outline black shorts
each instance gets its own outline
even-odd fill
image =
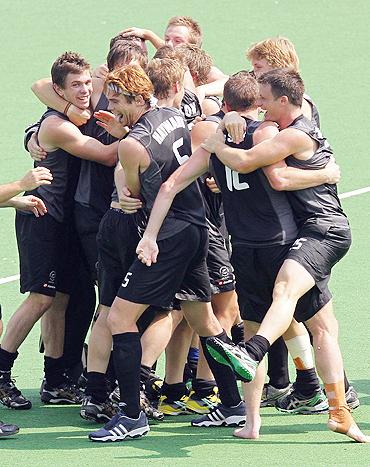
[[[210,282],[206,262],[206,258],[208,247],[208,229],[191,224],[183,230],[170,238],[158,241],[159,253],[157,262],[148,268],[136,258],[126,275],[117,295],[121,298],[135,303],[146,304],[163,307],[170,307],[175,296],[180,300],[210,302],[211,297]]]
[[[82,204],[76,202],[74,206],[74,219],[77,232],[81,243],[83,255],[83,259],[93,281],[96,281],[97,277],[97,258],[98,258],[96,237],[99,229],[100,222],[103,216],[103,214],[90,207],[83,206]]]
[[[314,278],[316,286],[323,291],[327,288],[328,283],[333,266],[348,252],[351,244],[351,232],[346,218],[339,218],[340,222],[337,223],[334,217],[331,222],[318,219],[314,219],[306,222],[300,230],[297,239],[291,247],[286,258],[294,260],[304,267],[310,274]]]
[[[210,278],[211,288],[212,294],[217,294],[230,291],[235,289],[235,279],[232,266],[230,262],[229,254],[226,248],[224,239],[220,232],[214,228],[210,228],[209,233],[209,246],[207,258],[207,265]]]
[[[98,279],[99,303],[110,308],[114,300],[125,276],[134,260],[136,256],[136,248],[139,238],[132,216],[127,214],[120,210],[111,208],[106,212],[101,221],[98,234],[96,238],[98,247]]]
[[[74,259],[73,240],[72,225],[58,222],[48,213],[38,218],[34,216],[17,212],[15,220],[16,234],[18,247],[20,268],[20,293],[33,292],[53,297],[55,297],[56,291],[69,294],[73,285],[75,268]]]
[[[233,246],[232,258],[231,259],[234,268],[236,279],[236,289],[241,316],[243,320],[253,321],[259,323],[262,321],[272,302],[272,295],[275,282],[278,273],[292,245],[274,246],[263,248],[254,248],[238,244]],[[294,316],[297,321],[304,321],[310,318],[326,304],[331,299],[331,295],[327,287],[322,291],[315,286],[302,297],[298,302]]]

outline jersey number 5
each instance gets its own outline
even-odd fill
[[[180,165],[181,165],[186,162],[189,158],[189,156],[187,155],[181,155],[179,151],[179,147],[180,149],[183,145],[183,138],[181,137],[173,143],[173,148],[172,146],[173,152],[179,164]]]
[[[229,167],[225,166],[226,181],[227,187],[229,191],[238,190],[243,190],[251,188],[247,182],[241,182],[239,179],[239,173],[235,171],[230,169]]]

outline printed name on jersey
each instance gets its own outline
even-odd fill
[[[157,142],[157,143],[161,145],[169,134],[178,128],[185,128],[186,123],[182,116],[173,116],[163,122],[157,127],[152,136]]]

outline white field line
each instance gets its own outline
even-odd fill
[[[370,192],[370,186],[348,192],[340,194],[338,198],[342,199],[348,198]],[[19,274],[11,276],[9,276],[4,278],[0,278],[0,285],[15,281],[19,279]]]

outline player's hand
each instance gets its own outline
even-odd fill
[[[47,154],[47,152],[40,146],[39,145],[37,140],[36,133],[33,133],[27,144],[27,148],[30,155],[32,159],[36,161],[40,161],[46,158]]]
[[[123,127],[122,125],[113,113],[101,110],[94,113],[94,116],[97,120],[96,124],[103,128],[110,134],[115,138],[120,139],[128,133],[129,131],[128,127]]]
[[[37,217],[43,216],[47,211],[47,209],[43,201],[39,198],[32,195],[23,196],[17,197],[12,198],[12,206],[16,209],[22,211],[28,212],[32,212]]]
[[[216,148],[220,146],[219,145],[224,143],[225,139],[225,135],[223,134],[222,130],[218,129],[217,132],[208,137],[201,145],[202,148],[211,153],[216,153]]]
[[[144,236],[138,244],[136,251],[139,260],[145,265],[150,266],[157,262],[157,258],[159,251],[157,243],[155,240],[150,239]]]
[[[93,70],[92,74],[92,78],[94,78],[101,79],[105,81],[107,75],[109,71],[107,65],[103,64]]]
[[[338,184],[341,178],[341,172],[340,167],[336,162],[334,157],[331,157],[329,161],[324,170],[327,172],[327,183],[330,184]]]
[[[33,169],[26,173],[24,177],[20,181],[20,186],[23,192],[24,191],[32,190],[42,185],[50,185],[53,179],[52,172],[51,174],[50,170],[44,167],[38,167]]]
[[[210,177],[206,179],[206,184],[210,191],[214,193],[220,193],[220,190],[214,178],[212,177]]]
[[[238,144],[243,141],[246,130],[246,122],[237,112],[233,111],[226,114],[225,115],[220,125],[221,130],[226,129],[226,130],[232,139],[235,144]]]
[[[122,191],[119,195],[119,200],[120,206],[123,211],[128,214],[132,214],[137,212],[138,210],[142,208],[142,203],[140,199],[135,198],[131,197],[131,194],[127,187],[123,187]]]
[[[195,117],[192,123],[193,123],[194,126],[196,124],[203,121],[206,117],[206,116],[207,115],[203,114],[200,116]]]
[[[81,109],[76,106],[72,104],[73,105],[70,105],[67,111],[67,116],[72,123],[77,126],[81,126],[87,122],[91,117],[91,112],[87,109]]]
[[[121,32],[122,37],[133,36],[135,36],[141,39],[146,40],[148,39],[148,30],[140,28],[135,27],[131,27],[126,29]]]

